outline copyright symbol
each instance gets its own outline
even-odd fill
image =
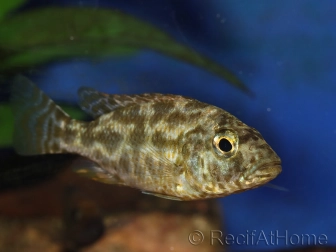
[[[201,244],[204,240],[204,236],[202,232],[198,230],[194,230],[194,231],[190,233],[188,238],[190,243],[193,245],[197,245]]]

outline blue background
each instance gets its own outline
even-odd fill
[[[173,93],[191,96],[202,101],[216,105],[230,112],[249,125],[257,128],[283,160],[283,172],[272,183],[285,188],[289,191],[276,190],[265,187],[220,199],[225,220],[226,232],[235,235],[256,231],[257,236],[263,231],[267,236],[272,231],[284,235],[287,229],[288,236],[306,234],[327,235],[328,245],[336,245],[336,203],[335,198],[336,144],[336,84],[336,1],[298,0],[269,1],[265,0],[192,0],[176,1],[170,0],[68,1],[62,0],[56,4],[87,5],[106,8],[118,8],[150,22],[174,36],[177,40],[194,48],[234,71],[256,95],[252,98],[230,86],[221,79],[202,70],[149,51],[144,51],[131,57],[126,58],[99,60],[83,60],[75,59],[59,64],[51,64],[39,72],[39,86],[54,99],[75,102],[77,98],[76,91],[79,86],[87,85],[108,93],[132,93],[155,92]],[[257,245],[231,245],[232,250],[273,249],[286,246],[286,242],[280,238],[278,246],[267,244],[271,241],[262,241]],[[31,8],[52,3],[52,1],[31,1],[27,7]]]

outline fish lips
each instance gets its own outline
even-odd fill
[[[281,161],[272,161],[274,162],[263,163],[265,164],[255,166],[250,170],[245,172],[242,177],[247,181],[255,182],[259,184],[268,182],[269,181],[273,179],[279,174],[281,173],[282,169],[281,165]]]

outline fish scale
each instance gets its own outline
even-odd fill
[[[18,76],[13,84],[11,101],[15,117],[14,146],[20,155],[31,155],[51,153],[75,153],[79,155],[70,167],[77,173],[100,182],[134,187],[145,193],[174,200],[193,200],[227,196],[263,185],[281,173],[281,160],[266,142],[258,131],[248,126],[232,115],[220,108],[184,96],[165,94],[111,95],[99,92],[91,88],[83,87],[78,90],[80,107],[95,119],[89,122],[72,119],[58,106],[31,82],[23,76]]]

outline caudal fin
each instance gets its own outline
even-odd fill
[[[18,76],[14,80],[11,91],[11,103],[14,116],[14,127],[13,146],[18,153],[22,155],[33,155],[51,153],[60,153],[65,151],[62,148],[63,141],[62,137],[64,130],[66,124],[70,121],[70,117],[58,106],[28,79],[22,76]]]

